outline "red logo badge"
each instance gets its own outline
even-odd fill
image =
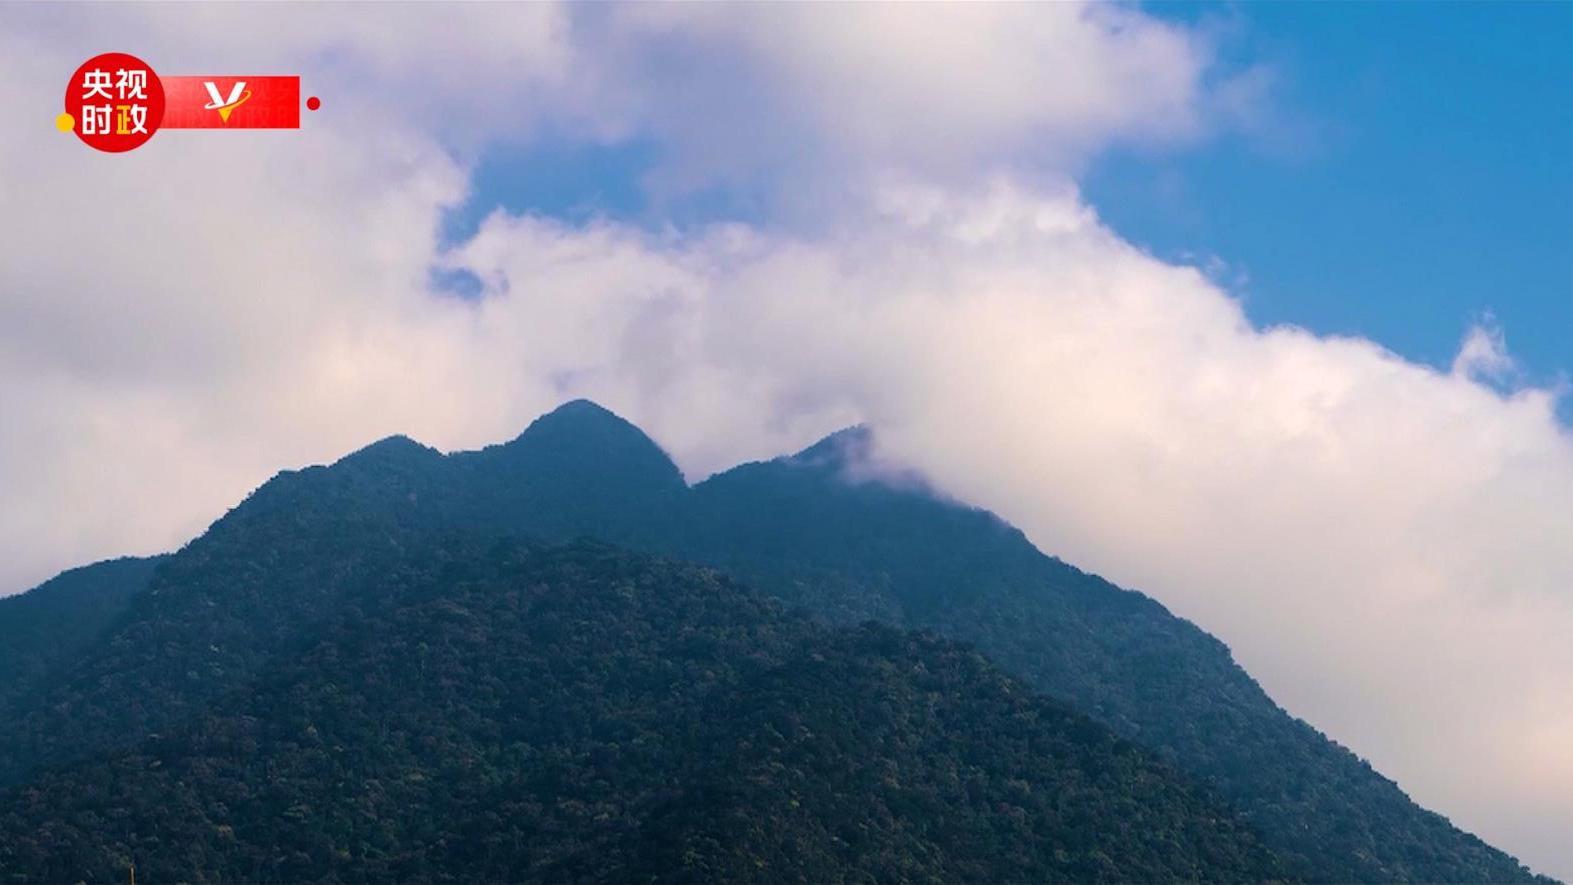
[[[64,112],[57,119],[57,127],[65,131],[74,131],[83,142],[101,151],[124,152],[143,145],[162,125],[166,107],[164,87],[150,66],[133,56],[122,53],[105,53],[88,60],[72,76],[66,88]]]
[[[126,53],[105,53],[88,60],[75,72],[67,86],[64,111],[56,120],[59,130],[75,132],[84,143],[104,152],[124,152],[143,145],[158,129],[300,129],[301,79],[297,76],[251,75],[211,75],[158,77],[148,64]],[[314,96],[306,100],[307,109],[316,111],[322,103]]]

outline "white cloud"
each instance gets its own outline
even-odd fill
[[[636,88],[634,116],[681,148],[681,158],[663,174],[676,181],[788,169],[808,173],[832,165],[868,171],[896,168],[955,179],[970,177],[978,166],[1011,159],[1066,169],[1092,150],[1114,141],[1171,142],[1199,136],[1212,109],[1203,86],[1214,58],[1204,36],[1117,5],[1068,3],[1032,6],[1004,4],[906,6],[871,4],[849,7],[833,15],[786,4],[730,8],[700,5],[621,6],[607,30],[622,56],[613,72],[623,80],[610,93]]]
[[[476,310],[529,378],[554,369],[571,372],[574,392],[599,397],[654,431],[693,474],[796,447],[824,429],[859,418],[877,426],[885,456],[919,467],[945,490],[1002,512],[1046,549],[1157,596],[1228,641],[1243,664],[1291,709],[1357,749],[1428,805],[1551,870],[1568,865],[1560,827],[1573,816],[1573,718],[1566,714],[1573,662],[1573,478],[1573,442],[1558,425],[1549,392],[1500,393],[1470,376],[1411,364],[1365,340],[1324,338],[1293,328],[1259,330],[1199,271],[1158,262],[1115,237],[1071,191],[1044,198],[999,183],[968,195],[898,189],[855,227],[818,239],[786,239],[732,229],[674,243],[610,225],[582,231],[539,219],[494,216],[456,257],[495,287]],[[1466,341],[1460,362],[1483,360]]]
[[[1471,327],[1465,336],[1453,363],[1452,370],[1455,375],[1485,380],[1500,380],[1508,378],[1517,368],[1507,348],[1505,336],[1492,317],[1487,316],[1483,322]]]
[[[503,439],[567,396],[592,395],[649,428],[695,477],[743,459],[774,455],[857,419],[877,424],[886,454],[919,467],[946,489],[1004,513],[1050,551],[1151,593],[1222,637],[1280,701],[1370,758],[1422,801],[1550,871],[1573,874],[1557,824],[1573,819],[1573,643],[1573,443],[1555,421],[1549,392],[1492,388],[1513,378],[1504,341],[1488,326],[1467,338],[1452,373],[1411,364],[1369,342],[1251,326],[1236,302],[1199,271],[1154,260],[1103,227],[1067,178],[1090,152],[1119,140],[1169,143],[1204,137],[1220,104],[1237,120],[1243,87],[1216,72],[1206,38],[1120,6],[858,7],[833,18],[792,7],[403,7],[373,15],[359,7],[5,8],[0,49],[9,64],[0,99],[17,124],[0,147],[0,531],[0,585],[18,588],[86,558],[174,547],[279,467],[322,461],[393,431],[452,449]],[[652,137],[668,150],[653,184],[677,190],[722,184],[767,190],[793,223],[674,232],[495,215],[452,253],[439,251],[437,220],[466,190],[466,159],[488,138],[523,139],[544,126],[589,138]],[[165,133],[129,156],[99,156],[50,129],[62,84],[87,44],[124,46],[166,71],[299,68],[326,105],[298,134]],[[426,277],[432,264],[472,268],[488,286],[477,303],[431,296]]]

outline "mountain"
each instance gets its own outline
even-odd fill
[[[47,673],[81,653],[127,611],[132,597],[146,588],[161,557],[116,559],[67,571],[30,592],[0,599],[0,675],[0,711],[18,701]]]
[[[329,466],[280,474],[160,567],[114,630],[51,671],[30,703],[0,720],[0,785],[22,783],[42,769],[92,758],[189,722],[284,661],[293,660],[349,612],[360,611],[411,554],[435,537],[520,535],[555,543],[581,536],[710,565],[828,623],[846,625],[868,619],[968,642],[1029,688],[1066,702],[1186,773],[1229,802],[1296,875],[1324,881],[1519,881],[1531,877],[1517,862],[1417,805],[1363,761],[1279,708],[1233,660],[1223,644],[1140,593],[1124,590],[1039,552],[1020,532],[991,514],[939,498],[913,478],[870,471],[861,456],[869,444],[868,431],[843,432],[788,458],[744,465],[689,488],[665,454],[638,429],[596,405],[580,401],[543,417],[508,444],[446,456],[401,437],[385,440]]]
[[[351,879],[476,881],[867,880],[1057,881],[1264,880],[1284,875],[1276,860],[1230,812],[1140,749],[1062,705],[1031,694],[964,647],[875,625],[835,630],[796,615],[709,571],[631,555],[589,542],[553,549],[449,540],[411,557],[304,652],[265,669],[249,689],[225,696],[195,722],[121,752],[47,773],[0,806],[0,865],[17,881],[115,880],[134,862],[144,879],[173,881]]]
[[[1068,702],[1207,783],[1242,810],[1267,843],[1302,875],[1322,881],[1509,881],[1529,875],[1516,861],[1412,802],[1393,782],[1307,724],[1283,711],[1233,659],[1225,645],[1142,594],[1127,591],[1038,552],[1020,532],[991,514],[944,501],[915,488],[863,479],[820,444],[795,457],[740,467],[698,485],[694,491],[695,531],[684,554],[719,566],[786,600],[844,620],[868,617],[969,642],[1032,687]]]

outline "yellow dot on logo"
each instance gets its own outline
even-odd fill
[[[55,123],[56,127],[60,132],[68,132],[73,130],[76,122],[73,116],[69,113],[62,113],[56,117]]]

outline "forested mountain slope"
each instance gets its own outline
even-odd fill
[[[146,588],[161,557],[110,560],[67,571],[30,592],[0,599],[0,711],[16,701],[56,668],[71,662],[127,612],[132,598]]]
[[[290,660],[346,612],[356,610],[415,548],[448,531],[562,540],[582,535],[713,565],[828,621],[848,624],[870,617],[899,627],[922,627],[968,642],[1034,689],[1061,698],[1200,779],[1235,806],[1297,874],[1329,881],[1512,881],[1530,877],[1514,860],[1413,803],[1394,785],[1353,755],[1278,708],[1233,661],[1224,645],[1141,594],[1123,590],[1040,553],[1016,530],[990,514],[940,499],[916,484],[870,481],[848,466],[867,441],[857,432],[839,434],[797,456],[736,468],[690,488],[659,448],[630,424],[582,400],[541,418],[513,443],[448,457],[403,438],[386,439],[331,466],[281,474],[159,568],[149,589],[136,597],[120,626],[40,687],[31,703],[0,720],[0,784],[18,782],[40,767],[78,760],[185,723],[280,660]]]
[[[811,622],[711,572],[583,543],[554,549],[452,540],[408,558],[298,656],[265,668],[254,685],[225,697],[193,722],[119,753],[53,771],[0,797],[0,866],[9,881],[118,880],[134,862],[146,881],[299,881],[309,879],[491,881],[856,880],[1051,881],[1263,880],[1284,872],[1245,825],[1148,754],[1077,713],[1029,692],[962,647],[877,626],[834,629]]]

